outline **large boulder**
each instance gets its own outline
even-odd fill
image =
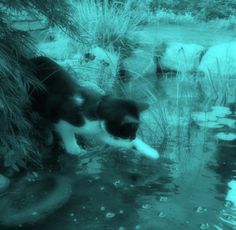
[[[81,52],[77,57],[76,55],[71,58],[73,62],[72,67],[76,73],[78,77],[81,84],[90,85],[95,85],[102,89],[106,92],[111,92],[113,88],[116,81],[117,71],[119,60],[119,56],[116,52],[108,51],[100,47],[95,47],[90,50],[86,50]]]
[[[208,97],[213,98],[218,101],[214,103],[235,103],[235,94],[236,86],[235,82],[236,78],[236,42],[227,42],[229,43],[224,43],[212,46],[207,51],[203,57],[198,68],[198,72],[207,77],[199,79],[202,81],[201,85],[203,90]]]
[[[124,59],[122,68],[123,67],[128,74],[128,75],[132,77],[133,78],[137,78],[145,76],[149,74],[155,74],[156,69],[156,65],[153,59],[153,52],[147,49],[144,49],[140,48],[133,51],[133,52],[128,58]]]
[[[56,33],[56,32],[50,35],[50,33],[46,39],[45,37],[45,41],[39,42],[37,45],[38,50],[40,55],[48,56],[49,57],[58,60],[63,60],[69,58],[74,55],[78,52],[78,48],[74,40],[60,33]]]
[[[216,45],[209,48],[203,57],[198,68],[198,70],[204,73],[205,74],[214,76],[215,75],[227,76],[231,76],[236,74],[236,42],[228,42],[230,43],[225,43]]]
[[[205,49],[203,46],[196,44],[187,44],[178,42],[174,42],[166,43],[162,42],[156,46],[156,50],[155,52],[154,59],[157,65],[157,73],[172,71],[180,72],[184,73],[189,72],[195,72],[205,51]]]
[[[116,80],[117,71],[119,60],[119,56],[116,52],[108,51],[100,47],[96,47],[89,49],[78,45],[78,48],[74,47],[74,42],[68,38],[60,39],[50,42],[43,43],[38,45],[41,53],[42,54],[50,57],[65,68],[71,75],[75,77],[76,81],[81,85],[98,91],[101,93],[109,92],[112,91],[114,84]],[[61,49],[58,48],[61,47]]]

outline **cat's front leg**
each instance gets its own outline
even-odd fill
[[[74,135],[73,134],[73,138],[71,135],[71,140],[69,140],[66,138],[62,138],[63,140],[64,146],[67,153],[74,155],[81,155],[83,153],[83,149],[76,143]]]
[[[132,148],[136,150],[141,154],[150,158],[154,159],[158,159],[160,156],[160,155],[156,149],[154,149],[150,146],[144,142],[139,138],[137,138],[132,141]]]
[[[63,120],[61,120],[55,125],[55,129],[62,139],[66,152],[73,155],[80,155],[84,153],[84,151],[77,143],[75,135],[76,130],[75,129],[71,124]]]

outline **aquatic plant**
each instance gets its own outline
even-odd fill
[[[219,140],[228,141],[232,141],[236,139],[236,132],[234,131],[236,127],[236,121],[233,117],[229,117],[232,113],[228,107],[218,106],[213,106],[212,108],[211,106],[211,111],[205,112],[196,112],[192,113],[192,118],[200,127],[204,127],[210,129],[220,129],[224,128],[224,132],[217,132],[215,137]]]
[[[232,128],[235,126],[236,120],[230,118],[226,118],[226,116],[231,114],[231,112],[229,108],[228,107],[218,106],[214,106],[210,108],[212,109],[212,111],[204,112],[193,112],[192,115],[192,119],[200,126],[210,128],[222,128],[223,126],[227,126]]]

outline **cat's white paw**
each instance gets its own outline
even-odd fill
[[[134,149],[135,149],[141,154],[153,159],[158,159],[160,156],[158,152],[159,151],[157,151],[150,146],[148,145],[138,138],[137,138],[133,141],[133,145]]]
[[[80,149],[80,146],[76,145],[74,146],[69,146],[65,147],[66,152],[72,155],[83,155],[85,151],[85,149],[84,151],[81,147]]]

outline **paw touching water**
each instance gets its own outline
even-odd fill
[[[86,152],[87,151],[83,149],[78,145],[74,145],[72,146],[73,145],[65,147],[66,152],[72,155],[76,155],[80,156],[79,155],[81,156],[85,154]]]
[[[137,138],[133,141],[133,147],[141,154],[153,159],[158,159],[160,156],[158,152],[159,151],[157,151],[145,143],[141,140]]]

